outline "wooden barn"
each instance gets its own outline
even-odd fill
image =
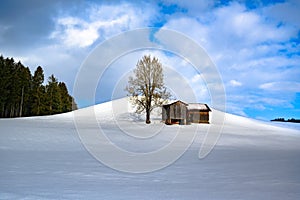
[[[193,123],[209,123],[209,112],[211,112],[211,110],[208,106],[207,104],[195,103],[190,103],[192,104],[188,104],[187,108],[188,112],[188,122]]]
[[[172,124],[185,124],[187,123],[186,118],[187,120],[187,106],[189,105],[181,101],[177,101],[171,104],[163,105],[162,110],[162,120],[166,122],[165,123],[169,125]]]
[[[193,123],[209,123],[209,113],[211,110],[208,106],[207,104],[194,103],[188,104],[181,101],[177,101],[170,104],[164,105],[163,104],[162,111],[162,119],[165,123],[169,125],[172,124],[179,124],[183,125]]]

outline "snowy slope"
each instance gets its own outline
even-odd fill
[[[300,130],[277,127],[271,124],[228,114],[225,114],[225,120],[222,134],[216,146],[208,156],[201,160],[198,157],[199,150],[207,132],[212,124],[193,124],[189,126],[166,126],[160,122],[159,110],[153,116],[151,125],[144,125],[142,116],[138,116],[132,113],[132,109],[125,98],[72,112],[59,115],[52,116],[11,119],[0,119],[0,199],[300,199]],[[188,134],[197,128],[197,134],[193,143],[179,160],[165,168],[151,173],[135,174],[116,171],[104,165],[93,157],[81,143],[74,124],[74,116],[89,129],[95,129],[89,110],[94,112],[98,123],[112,142],[121,148],[134,152],[145,152],[154,151],[169,143],[175,136],[178,130]],[[133,139],[131,134],[139,134],[137,139]],[[213,110],[212,115],[220,114],[218,110]],[[125,166],[131,163],[121,163]],[[107,144],[103,143],[104,150]]]

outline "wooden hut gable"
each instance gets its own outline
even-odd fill
[[[170,105],[170,116],[175,119],[185,119],[187,114],[187,104],[184,103],[180,101],[178,101]]]
[[[170,104],[164,105],[163,104],[162,115],[163,120],[168,123],[172,123],[172,120],[178,121],[179,120],[185,120],[187,116],[187,104],[181,101],[176,101]]]

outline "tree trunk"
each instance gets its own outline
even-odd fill
[[[146,124],[150,124],[151,123],[150,118],[150,109],[146,109]]]
[[[14,106],[11,106],[10,114],[10,118],[14,117]]]
[[[24,92],[24,85],[22,88],[22,92],[20,106],[19,117],[22,117],[23,104]]]
[[[2,110],[1,117],[5,117],[5,105],[6,104],[2,103]]]

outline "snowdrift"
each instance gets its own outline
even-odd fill
[[[215,115],[225,114],[224,122],[207,124],[195,124],[184,126],[176,125],[168,126],[161,123],[160,110],[155,110],[152,116],[152,124],[148,125],[144,124],[144,116],[134,114],[133,109],[125,98],[72,112],[53,116],[34,117],[10,119],[0,119],[0,199],[298,199],[300,195],[300,144],[300,130],[277,127],[272,124],[229,114],[214,110],[210,114]],[[103,129],[110,142],[121,148],[133,153],[144,153],[156,151],[163,148],[173,140],[179,132],[187,136],[192,133],[196,133],[192,143],[178,160],[167,167],[151,173],[135,174],[116,171],[94,158],[86,149],[77,133],[78,126],[74,122],[74,117],[82,124],[86,130]],[[198,158],[199,150],[208,132],[212,126],[221,126],[223,123],[221,135],[211,153],[203,159]],[[100,146],[109,156],[114,157],[107,147],[108,143],[100,140]],[[186,138],[181,137],[174,150],[181,148]],[[133,163],[120,160],[119,166],[129,166]]]

